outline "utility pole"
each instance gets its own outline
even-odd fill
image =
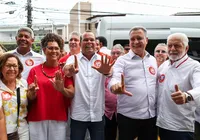
[[[32,11],[31,0],[27,0],[27,27],[31,28],[32,26]]]

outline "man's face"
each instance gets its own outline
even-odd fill
[[[112,60],[116,60],[120,55],[123,55],[123,51],[122,53],[121,50],[119,48],[115,48],[111,50],[111,56]]]
[[[167,47],[168,46],[157,46],[154,52],[154,55],[157,61],[162,62],[163,62],[168,58]]]
[[[81,45],[82,49],[82,53],[86,55],[93,55],[95,52],[96,43],[94,34],[91,32],[87,32],[83,34],[83,40],[81,44],[83,45]]]
[[[69,41],[69,46],[70,52],[73,56],[73,54],[78,54],[80,51],[80,37],[76,35],[72,35]]]
[[[19,48],[31,48],[32,46],[33,41],[34,43],[34,39],[32,38],[30,33],[26,31],[20,31],[16,37],[16,41]]]
[[[100,49],[100,42],[97,38],[96,42],[96,46],[95,49],[97,53]]]
[[[188,50],[188,45],[186,48],[184,45],[181,40],[181,39],[174,37],[170,39],[169,39],[167,44],[168,46],[168,51],[169,59],[173,61],[179,60],[180,59],[186,54]]]
[[[148,42],[148,39],[145,35],[144,31],[140,29],[139,30],[133,31],[130,33],[130,37],[129,44],[130,47],[133,52],[141,57],[144,57],[145,53],[145,49]]]

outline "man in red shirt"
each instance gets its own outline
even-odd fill
[[[60,58],[59,62],[61,66],[65,66],[64,65],[69,56],[80,53],[80,44],[81,36],[78,32],[74,31],[70,33],[69,44],[69,46],[70,52],[64,56]]]

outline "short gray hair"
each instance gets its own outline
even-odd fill
[[[131,28],[129,32],[129,37],[132,31],[143,30],[144,33],[147,38],[147,29],[145,27],[141,26],[135,26]]]
[[[165,47],[166,49],[167,50],[168,50],[167,46],[168,45],[164,43],[161,43],[157,44],[157,45],[154,50],[154,53],[158,47],[161,46]]]
[[[168,42],[170,39],[175,37],[176,38],[180,39],[185,47],[187,47],[189,42],[187,35],[183,33],[174,33],[170,35],[169,35],[167,39],[167,45],[168,43]]]
[[[124,53],[124,49],[122,45],[120,44],[118,44],[114,45],[111,49],[111,53],[113,49],[120,49],[120,52]]]
[[[22,27],[18,29],[16,33],[17,35],[18,37],[18,35],[21,31],[25,31],[30,33],[31,36],[34,40],[34,34],[32,29],[28,27]]]
[[[74,31],[70,33],[69,38],[70,40],[73,35],[78,36],[81,41],[81,34],[79,32],[75,31]]]

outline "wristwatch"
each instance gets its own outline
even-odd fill
[[[189,101],[193,101],[193,98],[191,94],[187,92],[185,92],[186,96],[186,103],[191,102]]]

